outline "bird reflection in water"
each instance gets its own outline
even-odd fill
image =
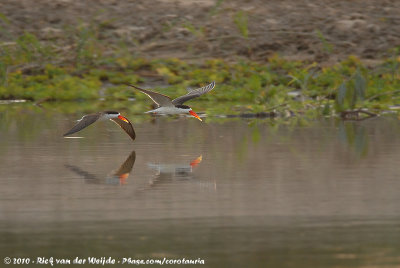
[[[136,159],[136,155],[135,151],[132,151],[128,158],[124,162],[116,171],[112,171],[109,175],[107,175],[105,179],[93,174],[83,170],[77,166],[71,165],[66,164],[65,166],[70,170],[80,176],[82,176],[86,183],[98,184],[119,185],[123,185],[127,183],[126,181],[134,165]]]
[[[202,187],[207,188],[211,188],[216,189],[216,185],[215,182],[209,182],[202,180],[196,178],[193,172],[194,168],[198,166],[202,161],[202,154],[200,156],[193,160],[188,163],[176,164],[160,164],[148,163],[148,167],[153,170],[157,171],[153,178],[150,182],[150,186],[154,187],[161,184],[176,181],[186,181],[197,184]]]

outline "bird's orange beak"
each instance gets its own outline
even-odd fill
[[[127,123],[129,123],[128,119],[120,115],[119,114],[118,118],[126,122]]]
[[[189,113],[196,118],[201,121],[203,120],[193,111],[191,110],[190,109]]]

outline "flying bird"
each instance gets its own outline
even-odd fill
[[[146,113],[151,113],[152,112],[158,114],[189,114],[202,121],[202,119],[188,106],[183,104],[183,103],[192,99],[200,96],[212,90],[215,86],[215,82],[213,82],[208,85],[203,87],[191,90],[185,95],[184,95],[172,100],[170,97],[156,92],[140,88],[130,84],[126,84],[144,93],[151,98],[154,103],[159,107]]]
[[[128,119],[122,116],[119,112],[113,111],[104,111],[86,115],[83,116],[74,127],[62,136],[66,136],[77,132],[87,127],[95,122],[99,120],[103,121],[104,120],[111,120],[117,124],[130,136],[132,140],[135,140],[136,135],[132,125]]]

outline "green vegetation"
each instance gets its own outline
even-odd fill
[[[241,34],[244,38],[248,38],[249,34],[248,27],[248,20],[247,15],[244,11],[240,11],[236,13],[234,17],[234,22],[238,29]]]
[[[323,67],[315,63],[286,60],[276,55],[261,63],[247,61],[227,62],[221,59],[214,59],[195,64],[176,59],[163,59],[149,60],[127,53],[124,49],[124,45],[114,48],[114,53],[103,54],[105,44],[99,38],[100,29],[105,24],[97,27],[88,26],[70,31],[69,37],[75,45],[69,51],[60,53],[60,47],[39,41],[33,34],[25,33],[13,41],[0,44],[0,99],[24,99],[40,103],[52,101],[83,101],[104,99],[110,101],[131,99],[146,100],[145,96],[124,85],[126,83],[141,85],[156,80],[160,86],[153,89],[172,96],[178,96],[185,93],[188,87],[198,87],[215,80],[218,88],[196,100],[196,104],[210,115],[273,112],[277,115],[299,115],[303,117],[332,116],[340,115],[345,118],[350,114],[359,118],[359,113],[364,113],[368,116],[383,111],[394,109],[400,105],[400,48],[393,50],[393,57],[382,61],[380,65],[372,67],[365,66],[358,58],[352,56],[336,65]],[[243,37],[248,38],[246,13],[238,13],[234,19]],[[196,35],[201,36],[203,30],[188,24],[184,26]],[[226,105],[212,105],[213,102],[226,103]],[[326,47],[329,53],[329,43]],[[322,35],[320,40],[325,41]]]
[[[324,50],[328,53],[332,53],[333,49],[333,45],[327,41],[325,37],[320,30],[316,30],[316,35],[318,39],[322,42]]]

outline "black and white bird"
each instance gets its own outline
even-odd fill
[[[154,103],[158,106],[156,109],[149,111],[146,113],[167,114],[189,114],[202,121],[202,119],[188,106],[182,104],[185,102],[192,99],[200,96],[212,90],[215,86],[215,82],[213,82],[208,85],[203,87],[191,90],[186,94],[177,98],[172,100],[169,96],[145,89],[140,88],[130,84],[126,84],[144,93],[151,98]]]
[[[119,112],[115,111],[106,111],[102,112],[99,112],[91,114],[85,115],[79,120],[77,124],[62,136],[67,136],[71,134],[75,133],[87,127],[97,121],[110,120],[111,120],[121,127],[131,138],[133,140],[135,140],[136,136],[135,132],[132,125],[128,119],[120,114]]]

